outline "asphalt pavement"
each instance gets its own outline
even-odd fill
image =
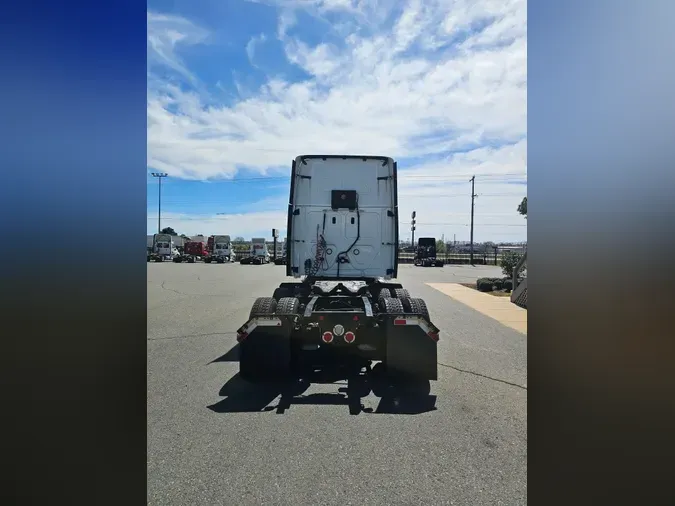
[[[439,380],[431,383],[430,395],[407,398],[380,398],[371,392],[355,402],[346,396],[347,381],[300,384],[292,388],[252,387],[238,378],[236,331],[245,321],[256,297],[269,296],[285,277],[285,267],[270,265],[148,263],[148,505],[442,505],[526,505],[527,401],[526,337],[424,284],[469,282],[484,276],[501,276],[499,267],[446,266],[438,269],[400,265],[399,280],[414,296],[425,298],[433,321],[441,331],[438,353]]]

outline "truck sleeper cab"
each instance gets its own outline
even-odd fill
[[[205,259],[208,254],[208,251],[203,241],[188,241],[184,243],[183,254],[175,256],[173,260],[176,263],[180,263],[184,262],[189,263],[195,263],[196,261]]]
[[[172,236],[168,234],[154,234],[153,241],[152,251],[148,256],[148,262],[152,260],[156,262],[162,262],[166,260],[171,260],[178,255],[178,251],[174,244]]]
[[[203,260],[207,263],[215,262],[220,264],[234,261],[236,255],[233,250],[231,241],[229,235],[216,235],[209,238],[209,242],[211,250],[209,255]]]
[[[249,264],[260,265],[269,263],[271,258],[265,238],[252,238],[249,256],[244,258],[239,262],[242,264]]]
[[[284,239],[284,243],[283,241],[281,256],[276,258],[275,260],[275,264],[278,265],[285,265],[286,263],[287,249],[287,239]]]
[[[286,274],[300,280],[281,284],[271,297],[258,298],[254,303],[246,323],[238,329],[237,337],[240,347],[240,375],[248,380],[274,379],[323,367],[349,366],[370,371],[372,361],[381,362],[373,368],[390,376],[437,380],[437,346],[439,331],[431,321],[425,302],[412,296],[401,284],[391,281],[398,273],[398,230],[397,165],[392,158],[381,156],[328,155],[304,155],[293,160],[287,227]]]

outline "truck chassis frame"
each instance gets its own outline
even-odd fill
[[[431,323],[426,305],[422,299],[414,298],[400,284],[383,282],[371,279],[354,281],[309,279],[299,283],[282,283],[272,297],[259,298],[254,303],[247,322],[237,330],[237,338],[240,348],[240,375],[247,380],[273,380],[337,366],[352,366],[369,370],[373,361],[380,361],[378,368],[391,377],[432,380],[437,380],[437,344],[440,331]]]

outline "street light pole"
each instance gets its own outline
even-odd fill
[[[158,233],[161,233],[161,185],[162,179],[169,175],[166,173],[158,173],[154,172],[150,174],[159,180],[158,193]]]
[[[469,180],[472,184],[471,191],[471,215],[470,238],[470,264],[474,266],[474,206],[475,208],[474,200],[476,196],[474,189],[475,189],[475,175]]]

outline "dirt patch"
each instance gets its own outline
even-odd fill
[[[483,293],[489,294],[498,297],[510,297],[511,295],[511,291],[501,290],[493,290],[495,291],[485,292],[480,292]],[[478,291],[476,285],[476,283],[460,283],[461,285],[474,290]]]

